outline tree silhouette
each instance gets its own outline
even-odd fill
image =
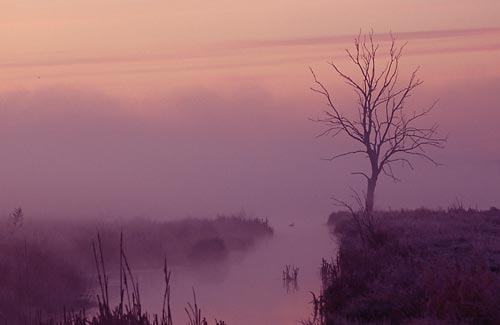
[[[413,71],[406,82],[400,81],[400,61],[405,45],[398,46],[392,34],[387,60],[377,58],[379,44],[374,43],[373,32],[366,35],[359,34],[354,41],[354,51],[346,49],[347,55],[359,75],[355,77],[345,74],[335,62],[328,63],[334,71],[357,95],[357,111],[354,118],[347,115],[346,110],[337,105],[325,84],[318,79],[315,72],[311,69],[315,84],[311,89],[325,98],[328,107],[317,121],[327,125],[322,135],[346,136],[358,146],[352,150],[337,154],[327,159],[332,160],[351,155],[364,155],[370,162],[370,172],[357,171],[352,173],[365,177],[367,182],[364,210],[369,216],[373,213],[376,187],[380,174],[383,173],[394,180],[398,180],[393,171],[393,165],[398,162],[413,169],[411,159],[415,157],[423,158],[438,166],[438,163],[425,151],[430,147],[443,148],[447,138],[438,136],[438,124],[427,127],[417,126],[418,122],[433,109],[437,101],[424,110],[419,111],[413,110],[407,106],[407,100],[422,82],[417,76],[418,68]]]

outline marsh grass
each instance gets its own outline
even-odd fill
[[[98,305],[96,315],[90,316],[83,309],[77,312],[68,312],[64,309],[63,317],[46,319],[39,313],[31,317],[25,317],[20,320],[20,324],[31,325],[173,325],[170,294],[171,290],[170,283],[171,272],[168,268],[166,258],[163,267],[165,289],[163,293],[163,305],[161,314],[148,314],[142,307],[138,280],[133,274],[124,250],[123,236],[120,236],[120,272],[119,295],[120,299],[116,306],[112,306],[110,302],[109,281],[100,233],[92,245],[98,283],[98,291],[96,298]],[[193,303],[188,302],[186,311],[190,325],[208,325],[206,318],[202,317],[201,308],[197,305],[196,295],[193,288]],[[215,321],[215,325],[227,325],[224,321]]]

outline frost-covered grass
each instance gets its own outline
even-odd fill
[[[373,236],[376,240],[368,244],[360,239],[359,232],[348,213],[333,213],[329,220],[337,235],[340,245],[338,257],[331,261],[324,261],[322,267],[323,287],[320,298],[315,301],[319,311],[318,324],[365,323],[464,324],[500,324],[500,274],[500,211],[494,208],[484,211],[456,207],[445,210],[435,211],[424,209],[383,212],[377,213]]]

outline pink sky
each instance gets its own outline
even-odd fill
[[[380,207],[447,206],[457,199],[473,206],[500,205],[500,137],[497,124],[500,117],[500,2],[494,0],[473,2],[444,0],[431,2],[390,0],[364,3],[348,1],[210,1],[61,1],[4,1],[0,13],[0,115],[0,146],[4,162],[0,166],[0,208],[6,211],[21,204],[32,215],[110,215],[199,216],[241,210],[278,217],[325,216],[332,208],[329,196],[346,197],[350,187],[362,188],[361,180],[349,175],[353,165],[364,166],[362,161],[347,160],[328,163],[319,159],[350,146],[345,140],[315,139],[322,127],[307,120],[321,114],[322,101],[308,90],[312,83],[309,65],[334,89],[338,100],[349,108],[351,97],[325,64],[332,59],[349,69],[343,52],[358,31],[373,28],[383,46],[391,29],[400,41],[409,41],[402,71],[408,71],[420,65],[424,85],[416,92],[412,103],[418,109],[438,98],[440,102],[430,121],[437,120],[450,138],[447,148],[435,156],[446,165],[438,168],[418,163],[416,171],[401,171],[403,183],[381,182],[377,198]]]

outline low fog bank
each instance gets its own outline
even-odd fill
[[[307,120],[296,112],[286,116],[277,109],[280,105],[264,93],[255,90],[240,98],[222,98],[214,93],[202,91],[193,96],[153,101],[133,107],[102,95],[66,89],[53,88],[34,92],[9,94],[1,96],[2,121],[0,146],[6,158],[0,167],[0,174],[4,185],[1,190],[1,206],[6,209],[21,205],[30,215],[67,217],[104,216],[147,216],[165,218],[196,216],[200,217],[243,210],[252,213],[270,215],[279,211],[284,214],[314,212],[317,193],[328,193],[328,187],[320,181],[325,175],[312,176],[307,171],[320,164],[318,147],[314,137],[316,130]],[[301,202],[298,206],[289,202]]]
[[[123,247],[133,265],[139,268],[161,268],[166,257],[171,265],[195,266],[201,263],[223,263],[231,251],[244,251],[254,246],[257,241],[273,236],[274,231],[266,218],[251,217],[241,213],[233,215],[224,215],[203,219],[190,218],[179,220],[162,221],[138,217],[101,220],[93,218],[74,220],[66,220],[54,218],[42,219],[30,218],[23,215],[20,222],[15,222],[12,214],[7,218],[1,218],[2,233],[2,242],[25,242],[37,246],[49,254],[71,264],[84,272],[94,273],[95,269],[93,251],[93,246],[100,238],[108,266],[115,270],[119,262],[121,235],[123,240]]]
[[[363,159],[328,162],[320,159],[353,147],[341,139],[315,138],[322,130],[322,126],[307,120],[319,116],[324,107],[321,99],[306,91],[288,98],[279,98],[254,85],[247,85],[229,95],[207,89],[188,89],[174,96],[167,95],[131,103],[88,90],[54,87],[31,91],[0,94],[0,148],[2,152],[0,202],[4,215],[12,208],[20,206],[32,217],[90,217],[144,216],[160,218],[213,215],[243,210],[287,222],[294,218],[327,215],[332,209],[330,196],[349,197],[349,187],[363,189],[363,180],[349,174],[355,167],[366,168],[367,164]],[[500,181],[500,153],[495,145],[499,140],[496,129],[498,94],[499,80],[487,80],[471,85],[455,84],[435,89],[425,88],[414,102],[421,107],[439,96],[441,100],[428,122],[439,121],[444,132],[451,135],[446,149],[433,153],[442,166],[437,168],[425,162],[416,161],[416,171],[397,171],[404,182],[394,183],[386,179],[381,181],[377,199],[380,207],[445,207],[458,199],[466,205],[488,208],[498,200],[498,185]]]

